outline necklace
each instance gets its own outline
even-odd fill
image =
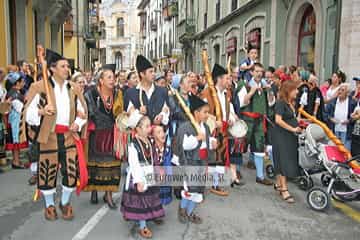
[[[164,150],[165,150],[164,146],[159,146],[161,147],[156,147],[157,158],[158,158],[159,163],[162,163],[163,161]]]
[[[136,137],[136,138],[139,144],[142,155],[143,155],[145,160],[148,165],[153,165],[153,160],[152,149],[151,145],[147,139],[142,139],[141,137],[137,136]],[[151,162],[150,164],[149,160],[150,158]],[[145,150],[144,148],[143,144],[144,146],[145,144]]]
[[[111,95],[106,97],[102,92],[100,87],[99,89],[99,92],[102,100],[105,111],[105,112],[109,114],[111,112],[113,105],[113,96]]]

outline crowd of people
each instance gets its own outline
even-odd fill
[[[37,74],[33,66],[23,60],[0,71],[1,124],[0,160],[6,159],[5,151],[12,151],[12,169],[23,169],[29,167],[31,172],[30,185],[36,185],[45,203],[45,219],[53,221],[58,218],[55,203],[58,170],[62,173],[62,192],[59,205],[63,220],[72,220],[74,215],[70,200],[73,190],[89,192],[91,204],[98,204],[98,192],[104,192],[103,200],[112,209],[118,209],[111,193],[123,189],[120,210],[125,220],[135,221],[139,226],[139,235],[151,239],[152,233],[146,221],[153,221],[157,224],[162,224],[165,213],[163,206],[173,201],[173,196],[180,200],[178,212],[179,221],[183,223],[190,222],[198,224],[204,220],[195,213],[196,206],[204,200],[205,187],[186,184],[176,187],[158,186],[149,180],[148,175],[153,174],[154,166],[160,169],[160,175],[167,174],[166,166],[203,166],[213,178],[210,192],[221,197],[229,196],[229,188],[220,184],[220,178],[226,171],[230,171],[231,181],[229,187],[239,187],[245,183],[242,177],[243,154],[249,152],[248,168],[256,170],[254,178],[257,184],[273,187],[288,204],[296,202],[288,188],[287,179],[300,176],[298,160],[298,134],[304,130],[299,126],[299,107],[327,124],[353,155],[360,155],[360,77],[354,77],[355,85],[340,71],[334,72],[331,78],[321,84],[315,72],[294,66],[264,67],[257,59],[257,49],[249,46],[247,58],[237,66],[225,67],[215,63],[211,73],[199,73],[192,72],[177,74],[170,69],[160,72],[145,57],[138,55],[135,70],[115,72],[115,64],[104,65],[95,72],[71,71],[67,59],[47,49],[46,56],[48,71],[48,87],[43,74]],[[243,121],[247,127],[246,136],[238,139],[227,131],[239,121]],[[275,184],[264,175],[264,157],[272,159],[276,176]],[[125,185],[120,188],[121,168],[124,161],[128,165]],[[29,149],[29,165],[20,162],[20,149]],[[118,122],[124,120],[127,129],[118,134]],[[123,152],[116,147],[118,140],[125,144],[126,148]]]

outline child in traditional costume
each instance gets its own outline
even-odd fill
[[[133,129],[135,129],[135,135],[128,147],[128,157],[129,167],[125,185],[125,189],[122,195],[121,209],[124,219],[138,222],[139,226],[139,234],[145,238],[152,238],[152,231],[148,228],[146,224],[148,220],[155,220],[164,216],[164,210],[161,203],[159,195],[159,187],[155,186],[154,180],[154,151],[149,137],[151,133],[151,123],[149,117],[140,114],[138,110],[134,110],[131,114],[128,120],[128,126]]]
[[[160,167],[158,168],[162,170],[162,172],[167,174],[171,174],[171,160],[172,156],[171,149],[169,145],[167,139],[168,141],[169,137],[167,137],[163,126],[159,125],[154,125],[153,128],[152,132],[155,151],[155,165]],[[172,200],[172,187],[170,186],[161,186],[160,189],[160,195],[161,203],[164,205],[170,204]]]
[[[178,129],[176,142],[177,142],[175,151],[179,157],[180,166],[184,167],[185,172],[187,172],[188,167],[198,167],[196,174],[200,174],[202,175],[206,174],[206,169],[207,161],[211,158],[215,159],[215,152],[211,150],[217,149],[217,140],[210,135],[210,130],[207,124],[205,123],[209,114],[209,105],[198,97],[192,94],[189,98],[191,112],[194,116],[196,122],[200,127],[200,133],[197,133],[193,124],[189,120],[181,124]],[[184,189],[182,192],[182,197],[178,214],[179,219],[181,223],[191,222],[197,224],[202,223],[202,219],[193,212],[197,204],[203,201],[203,195],[205,187],[200,184],[193,185],[186,182],[184,182]],[[188,176],[193,173],[187,173]]]
[[[26,168],[20,163],[20,150],[26,148],[27,148],[27,142],[20,142],[20,128],[21,116],[24,105],[24,97],[20,91],[24,85],[24,80],[20,74],[15,72],[11,72],[6,77],[6,86],[7,94],[6,99],[10,102],[11,108],[8,117],[8,125],[9,125],[7,138],[5,150],[11,150],[13,154],[12,169],[22,169]]]

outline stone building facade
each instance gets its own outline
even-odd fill
[[[100,64],[116,63],[116,71],[133,68],[135,63],[136,56],[139,52],[139,43],[140,21],[137,15],[137,7],[138,1],[134,0],[130,0],[126,1],[122,0],[103,0],[100,6],[100,36]]]
[[[173,56],[173,50],[177,48],[177,39],[176,30],[178,10],[177,0],[143,0],[138,4],[140,24],[140,33],[142,53],[156,64],[160,70],[176,65],[176,60]]]
[[[231,55],[232,65],[237,66],[246,55],[245,49],[249,43],[258,47],[259,51],[259,60],[266,66],[293,65],[302,66],[308,69],[313,69],[322,80],[329,78],[334,71],[341,67],[350,76],[356,75],[356,62],[359,66],[359,27],[358,23],[360,2],[356,0],[345,1],[340,0],[198,0],[179,0],[178,38],[182,48],[184,70],[194,70],[198,72],[202,72],[201,50],[207,48],[210,64],[219,63],[225,66],[229,55]]]

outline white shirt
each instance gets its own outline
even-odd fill
[[[199,142],[196,137],[197,136],[189,135],[189,136],[185,134],[184,136],[183,145],[182,143],[183,148],[185,151],[189,151],[193,150],[197,147]],[[204,125],[202,122],[200,125],[200,129],[203,134],[206,134],[206,130]],[[206,141],[202,141],[201,144],[200,149],[204,149],[208,147],[207,146]],[[215,138],[211,137],[210,138],[209,142],[212,143],[213,141],[217,141]],[[209,149],[212,150],[212,145],[211,143]]]
[[[248,103],[245,103],[245,97],[248,93],[248,92],[245,86],[243,86],[238,93],[237,96],[238,99],[240,104],[240,108],[244,107],[248,105]],[[264,85],[263,78],[261,82],[258,83],[257,84],[253,78],[250,82],[249,80],[249,86],[252,87],[257,85],[259,87],[263,87]],[[270,105],[270,107],[274,105],[276,101],[276,98],[273,98],[271,102],[269,100],[268,105],[269,107]],[[264,92],[260,92],[261,95]],[[258,92],[254,94],[259,94]],[[265,87],[267,85],[266,83]]]
[[[335,124],[335,131],[340,132],[346,132],[347,130],[347,125],[343,124],[340,123],[347,120],[348,120],[348,98],[345,100],[341,102],[338,97],[335,107],[334,116],[334,118],[338,123]]]
[[[70,119],[70,99],[67,87],[68,81],[65,81],[61,89],[60,85],[56,81],[52,80],[54,84],[54,90],[56,106],[56,124],[58,125],[71,126]],[[26,122],[30,125],[39,126],[40,124],[41,117],[39,114],[39,109],[38,107],[40,99],[40,95],[36,94],[29,106],[26,113]],[[87,120],[76,117],[74,123],[78,125],[80,131]],[[81,102],[77,98],[77,111],[83,113],[85,112]]]
[[[129,185],[131,176],[132,176],[134,185],[136,183],[144,183],[144,187],[145,191],[148,187],[146,184],[145,173],[139,162],[138,153],[133,143],[129,143],[131,144],[128,147],[128,160],[129,164],[127,176],[126,181],[125,189],[128,190]]]
[[[222,114],[223,121],[227,121],[226,116],[226,107],[227,101],[226,94],[227,94],[226,90],[221,91],[218,87],[216,87],[217,93],[218,98],[221,106]],[[235,116],[235,112],[233,106],[233,105],[230,101],[229,104],[229,111],[230,109],[229,116],[229,120],[233,122],[236,120],[234,116]]]
[[[160,113],[163,117],[161,122],[163,125],[167,125],[169,122],[170,110],[166,103],[167,102],[165,102]],[[139,94],[142,94],[141,93],[141,91],[145,92],[147,98],[150,99],[155,90],[155,86],[153,83],[147,92],[141,85],[142,84],[138,84],[135,88],[141,90]],[[129,112],[132,107],[134,107],[134,105],[130,100],[127,108],[127,112]],[[165,109],[168,109],[168,111],[165,111]],[[141,95],[139,95],[140,98]]]

